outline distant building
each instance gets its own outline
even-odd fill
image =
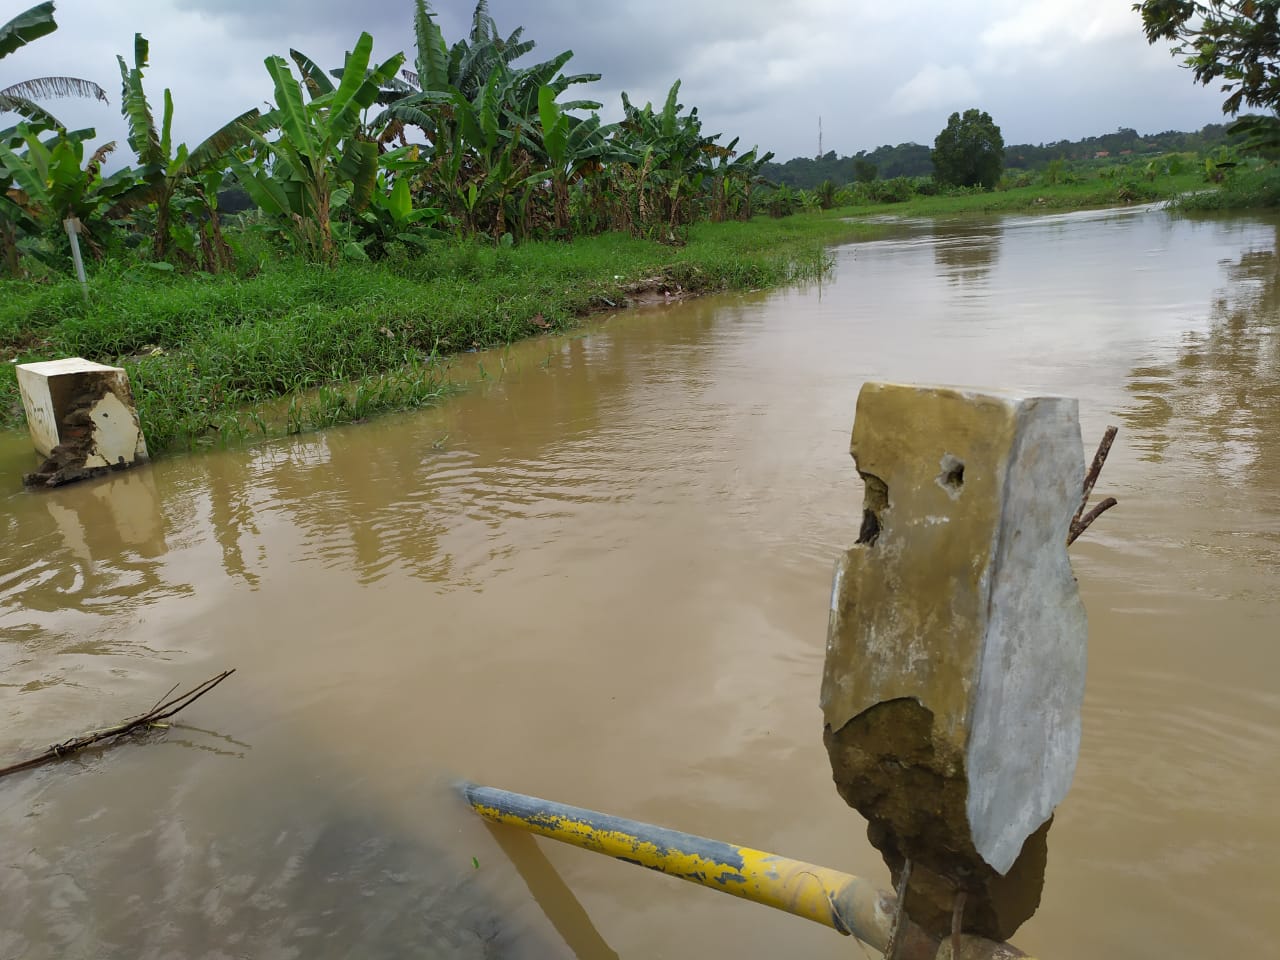
[[[1110,152],[1105,150],[1100,150],[1094,153],[1094,159],[1101,159],[1110,157]]]

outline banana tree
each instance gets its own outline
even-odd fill
[[[63,221],[74,219],[81,223],[81,235],[90,253],[99,258],[103,251],[96,229],[100,220],[136,182],[135,172],[126,167],[105,178],[101,172],[102,163],[115,146],[114,141],[99,147],[85,163],[83,140],[62,136],[54,139],[50,145],[41,141],[35,132],[28,130],[24,132],[25,152],[19,153],[8,144],[0,141],[0,164],[13,185],[5,197],[21,218],[47,236],[61,237]],[[11,267],[16,265],[16,256],[5,250]],[[11,216],[16,212],[12,209],[6,209]]]
[[[0,89],[0,113],[9,112],[21,115],[33,124],[38,124],[48,128],[63,127],[61,123],[35,101],[39,99],[69,97],[82,97],[107,102],[106,94],[96,83],[78,78],[62,76],[29,79]],[[55,5],[51,0],[28,9],[0,27],[0,60],[35,40],[54,32],[58,28],[53,16]]]
[[[1280,114],[1248,115],[1238,120],[1228,128],[1228,134],[1234,137],[1244,137],[1238,148],[1242,153],[1253,153],[1268,159],[1275,159],[1280,153]]]
[[[410,145],[387,153],[380,158],[376,184],[370,195],[369,203],[351,218],[356,243],[365,256],[383,256],[393,242],[421,249],[430,238],[442,235],[436,227],[444,212],[436,207],[415,207],[410,185],[411,175],[419,169],[419,147]]]
[[[250,139],[250,128],[260,117],[258,109],[249,110],[223,126],[191,150],[184,142],[173,148],[171,132],[174,108],[170,89],[164,89],[162,118],[159,131],[143,83],[143,71],[148,65],[149,43],[140,33],[135,35],[133,67],[129,67],[122,57],[117,57],[122,83],[121,111],[128,125],[128,142],[142,165],[138,171],[144,182],[121,198],[121,208],[131,208],[145,204],[155,204],[156,218],[153,257],[158,261],[166,259],[175,240],[190,253],[200,227],[179,231],[173,221],[174,201],[198,198],[198,203],[183,202],[181,206],[206,216],[213,222],[216,239],[213,258],[206,258],[206,268],[215,271],[230,259],[217,224],[216,199],[201,187],[201,178],[211,173],[220,178],[228,163],[230,151]]]
[[[498,65],[472,101],[457,89],[424,91],[391,106],[386,113],[393,118],[421,126],[433,140],[424,152],[421,176],[429,191],[446,203],[464,233],[491,231],[496,238],[507,232],[507,202],[535,166],[525,129],[533,124],[513,123],[507,104],[514,74]]]
[[[519,27],[504,39],[498,31],[496,24],[489,12],[487,0],[478,0],[472,16],[472,25],[469,35],[455,43],[449,52],[449,74],[451,85],[469,99],[474,100],[495,69],[506,67],[535,48],[535,42],[521,40],[525,28]]]
[[[202,204],[205,218],[200,227],[200,237],[205,263],[213,265],[214,273],[219,268],[230,269],[233,263],[231,250],[222,233],[219,206],[219,194],[228,178],[230,168],[221,166],[210,166],[196,176],[196,193]]]
[[[260,130],[250,130],[251,141],[259,150],[258,163],[251,165],[242,160],[233,165],[242,184],[262,210],[289,221],[305,253],[329,263],[337,257],[331,223],[334,190],[344,183],[351,183],[350,195],[357,210],[366,203],[377,178],[378,144],[360,136],[361,114],[376,101],[379,92],[400,68],[404,58],[400,53],[370,70],[373,40],[363,32],[347,58],[337,84],[326,86],[304,68],[302,82],[294,77],[285,58],[273,55],[264,61],[275,88],[275,107],[264,116],[260,125],[279,129],[277,138],[269,141]],[[304,98],[304,90],[311,95],[309,102]]]
[[[21,275],[21,266],[19,241],[22,236],[38,233],[41,228],[29,209],[18,201],[25,198],[15,189],[14,176],[9,163],[0,159],[0,255],[6,276],[16,277]],[[7,149],[13,146],[7,137],[0,141]],[[12,165],[16,167],[23,161],[17,157]]]
[[[711,170],[709,158],[724,155],[726,149],[715,143],[720,134],[703,137],[696,107],[687,115],[681,116],[682,105],[678,101],[680,81],[676,80],[670,89],[661,112],[655,112],[651,103],[637,109],[623,92],[624,119],[618,126],[616,137],[623,146],[641,158],[639,163],[628,165],[615,173],[630,198],[631,211],[628,217],[634,231],[673,242],[681,242],[679,228],[691,221],[693,212],[691,204]]]
[[[616,127],[602,124],[597,113],[585,119],[573,117],[556,99],[558,91],[552,85],[544,84],[539,89],[539,130],[542,149],[547,165],[545,173],[539,172],[535,177],[545,176],[550,182],[553,198],[553,220],[556,230],[568,238],[571,234],[569,201],[571,185],[581,180],[587,173],[599,171],[608,159],[621,159],[611,147],[610,139]]]
[[[754,190],[759,187],[772,187],[773,183],[764,177],[762,171],[763,167],[773,159],[774,153],[770,151],[761,155],[757,154],[758,147],[743,155],[735,165],[734,179],[740,186],[740,201],[736,212],[739,220],[749,220],[753,214],[752,199]]]
[[[760,169],[774,157],[772,151],[759,156],[757,146],[742,154],[736,154],[737,137],[722,152],[717,154],[718,161],[712,168],[712,185],[710,203],[710,217],[713,222],[719,222],[733,215],[740,219],[749,219],[751,215],[751,197],[755,188],[765,182],[760,174]]]
[[[395,135],[402,135],[406,124],[420,127],[431,145],[450,138],[447,131],[439,130],[439,122],[448,120],[448,113],[437,109],[440,103],[447,101],[457,89],[450,71],[450,55],[444,36],[428,4],[421,0],[415,0],[414,27],[416,49],[414,69],[403,69],[400,75],[389,77],[377,96],[377,102],[386,108],[373,120],[373,126]]]
[[[406,125],[419,127],[428,138],[423,180],[447,201],[465,230],[489,229],[499,237],[513,219],[527,226],[532,217],[527,203],[537,192],[527,188],[522,198],[517,195],[533,172],[553,166],[545,151],[539,129],[541,90],[550,86],[556,98],[573,85],[599,80],[599,74],[566,75],[560,71],[573,55],[571,50],[528,67],[516,67],[513,62],[532,50],[536,44],[522,39],[522,28],[503,39],[489,13],[486,1],[477,2],[469,35],[449,48],[427,2],[416,0],[414,22],[416,46],[415,71],[406,70],[379,97],[388,106],[378,120],[399,131]],[[559,111],[600,109],[599,102],[581,100],[558,104]]]
[[[401,75],[390,79],[379,97],[379,103],[387,105],[414,98],[421,94],[460,92],[470,100],[474,100],[495,68],[509,65],[532,50],[536,43],[521,40],[524,28],[519,28],[503,40],[488,10],[487,0],[480,0],[473,13],[470,34],[449,47],[428,2],[415,0],[414,25],[416,52],[414,68],[401,70]]]
[[[28,206],[24,206],[27,195],[15,185],[14,175],[7,164],[0,163],[0,257],[6,274],[16,277],[21,275],[21,241],[38,237],[44,232],[44,228]],[[14,152],[16,159],[11,165],[17,169],[27,162],[24,148],[28,134],[38,135],[49,129],[41,122],[23,123],[0,132],[0,142]],[[45,145],[47,150],[56,145],[58,138],[68,138],[82,142],[93,139],[96,135],[95,129],[88,128],[70,132],[58,131]]]

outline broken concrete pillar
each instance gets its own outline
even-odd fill
[[[75,358],[18,365],[17,379],[34,448],[45,460],[35,472],[24,477],[24,484],[53,486],[147,460],[147,450],[125,370]]]
[[[869,820],[868,835],[889,863],[896,882],[907,859],[912,867],[905,904],[910,918],[938,937],[949,933],[955,892],[965,890],[964,931],[1004,941],[1039,905],[1049,820],[1071,784],[1078,752],[1085,671],[1086,620],[1066,553],[1067,528],[1082,493],[1083,459],[1076,401],[1063,398],[870,383],[859,394],[851,450],[866,489],[861,536],[836,565],[821,701],[827,746],[838,791]]]

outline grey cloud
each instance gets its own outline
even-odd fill
[[[385,37],[387,42],[397,35],[409,44],[412,36],[412,4],[399,2],[353,3],[345,0],[172,0],[175,10],[196,12],[228,24],[235,36],[268,35],[281,38],[287,47],[290,36],[327,35],[338,43],[350,45],[362,31],[370,32],[377,39]]]
[[[907,140],[930,143],[951,110],[973,105],[988,110],[1003,128],[1007,142],[1035,142],[1102,133],[1121,125],[1149,132],[1175,127],[1190,129],[1219,118],[1217,92],[1198,88],[1164,51],[1148,49],[1135,18],[1131,31],[1104,0],[1079,0],[1109,20],[1101,35],[1062,36],[1050,27],[1062,13],[1051,0],[994,5],[1014,13],[1002,22],[989,0],[947,0],[918,11],[866,0],[793,0],[783,9],[770,0],[652,0],[645,4],[607,4],[585,0],[490,0],[490,11],[504,35],[521,25],[538,46],[529,60],[572,49],[571,71],[603,73],[603,81],[582,92],[605,103],[604,119],[618,119],[622,89],[636,101],[660,103],[673,79],[682,78],[681,102],[698,107],[706,130],[774,151],[783,159],[817,151],[817,116],[823,117],[824,147],[845,154]],[[142,30],[153,42],[148,82],[157,101],[164,86],[174,88],[177,136],[193,143],[245,108],[263,103],[272,92],[261,58],[297,46],[324,65],[336,65],[362,29],[373,34],[378,58],[403,50],[412,59],[412,0],[112,0],[58,0],[59,32],[4,61],[6,77],[62,72],[94,78],[112,93],[112,107],[67,101],[50,104],[70,123],[96,125],[103,136],[122,139],[115,53],[129,54],[134,30]],[[441,0],[433,5],[450,43],[469,29],[472,0]],[[947,103],[946,83],[917,81],[912,96],[893,96],[934,63],[933,80],[964,76],[975,103]]]

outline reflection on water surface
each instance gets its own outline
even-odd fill
[[[1155,210],[898,224],[880,240],[839,248],[835,275],[821,287],[698,301],[618,315],[587,334],[521,344],[485,365],[492,377],[439,409],[243,450],[200,454],[38,496],[14,490],[30,459],[18,437],[0,438],[0,471],[12,479],[0,510],[0,747],[11,756],[144,709],[175,682],[189,685],[230,665],[239,672],[166,735],[5,780],[0,793],[0,957],[347,956],[470,957],[764,955],[846,956],[851,945],[821,927],[572,850],[497,836],[465,812],[447,784],[457,775],[823,862],[886,882],[879,858],[830,784],[817,704],[831,560],[856,537],[861,493],[846,447],[858,388],[868,378],[1029,387],[1080,396],[1088,447],[1111,421],[1123,429],[1098,491],[1122,501],[1072,551],[1092,625],[1082,762],[1053,832],[1043,908],[1016,939],[1042,958],[1264,955],[1280,933],[1269,866],[1280,854],[1280,831],[1269,801],[1280,789],[1280,364],[1276,221],[1175,219]]]

